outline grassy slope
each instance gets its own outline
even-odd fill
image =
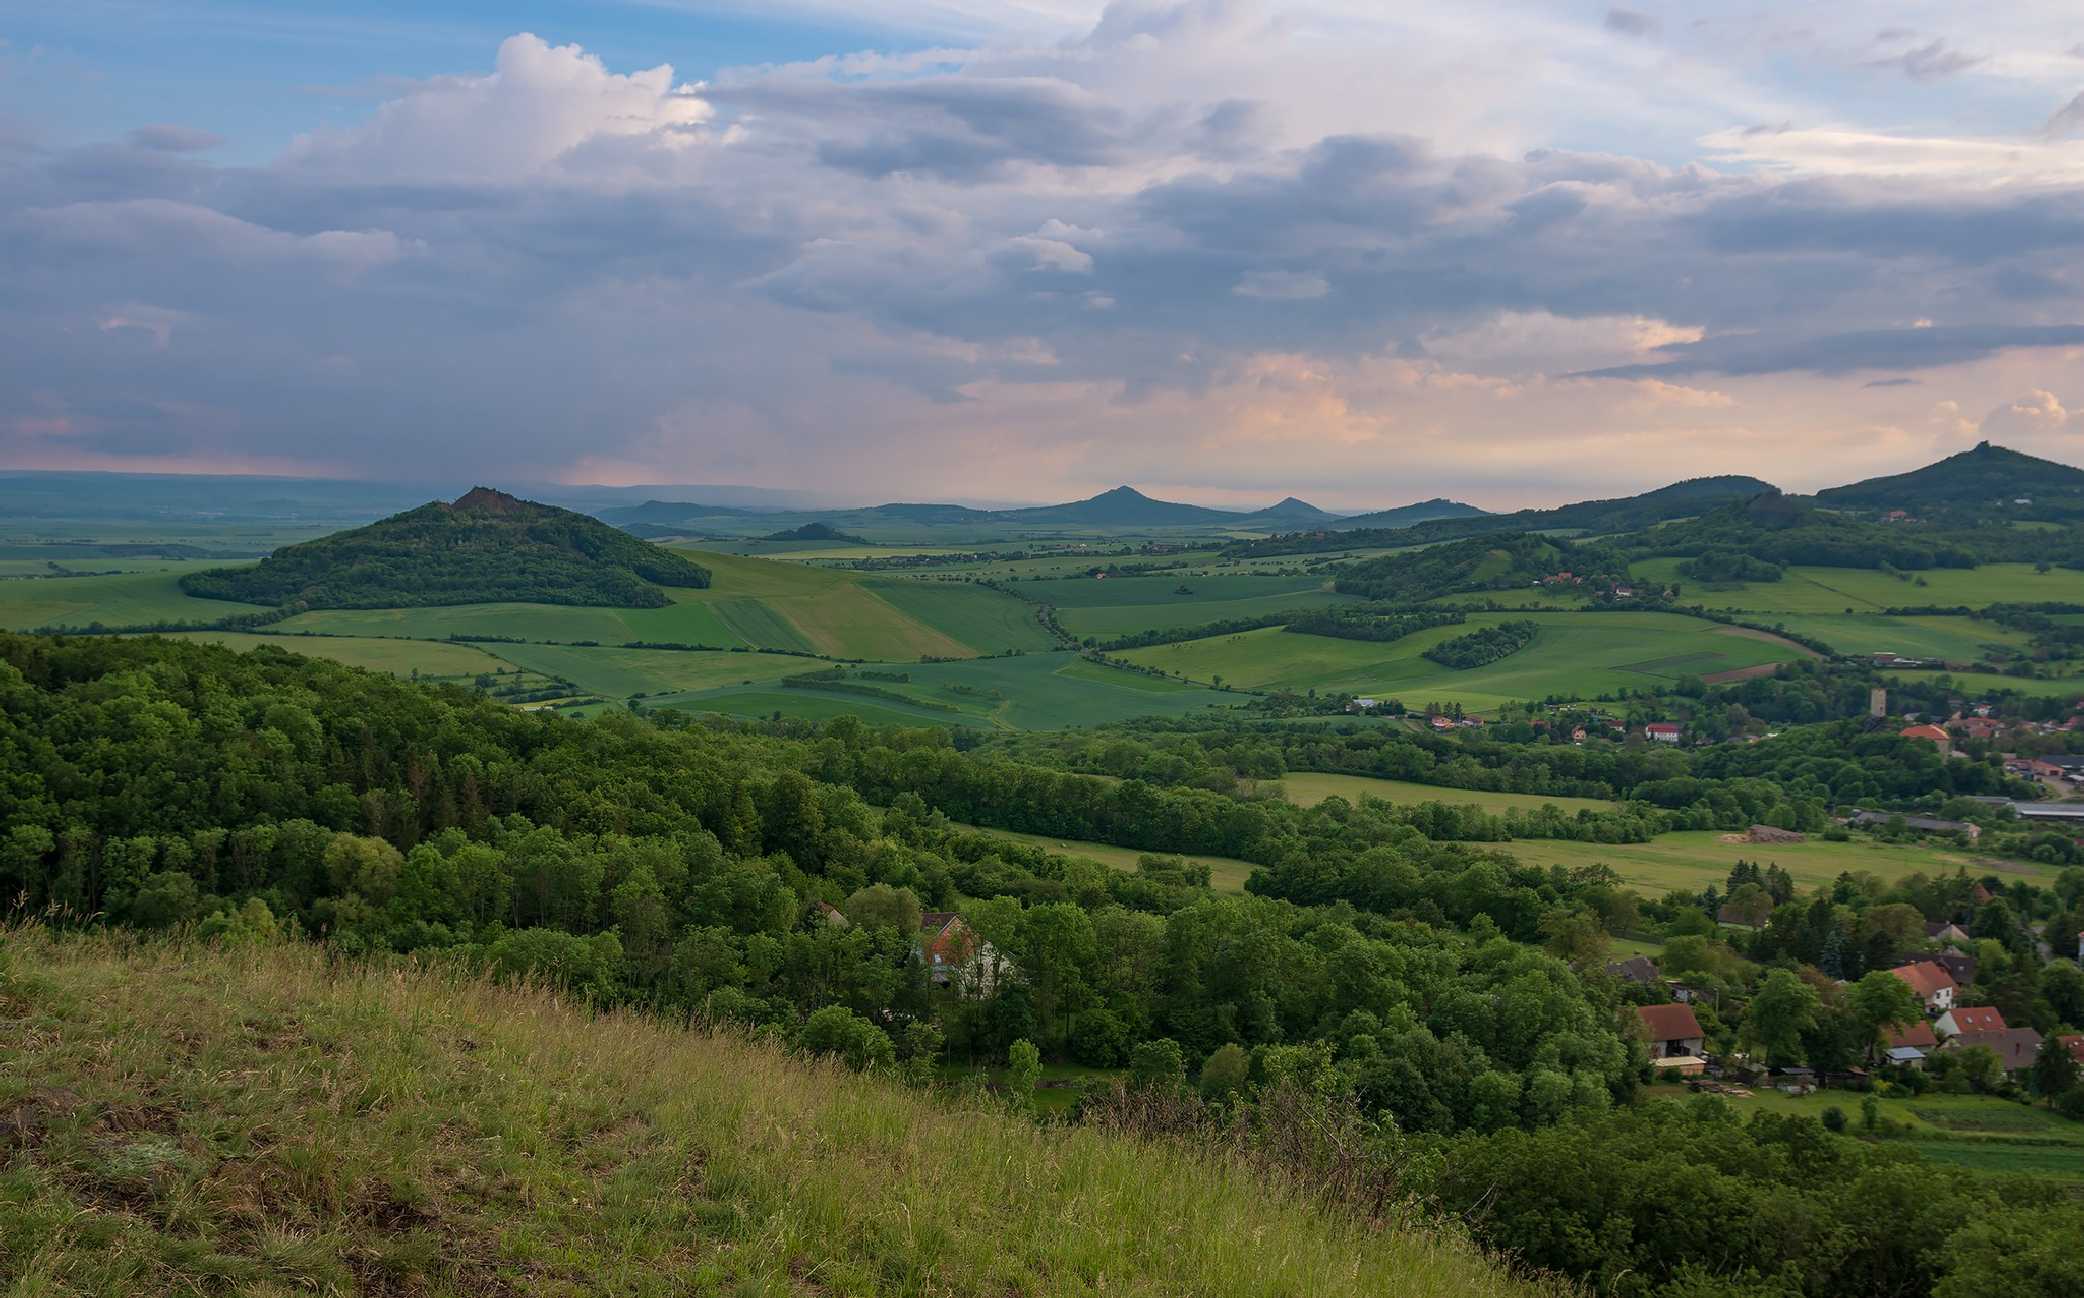
[[[2046,1109],[1992,1096],[1933,1094],[1918,1097],[1905,1095],[1880,1100],[1880,1116],[1909,1127],[1915,1139],[1910,1146],[1927,1158],[1987,1172],[2084,1177],[2084,1123],[2062,1118]],[[1825,1109],[1835,1106],[1847,1115],[1856,1130],[1861,1119],[1861,1094],[1829,1090],[1795,1097],[1762,1087],[1749,1098],[1728,1098],[1741,1115],[1756,1111],[1796,1114],[1820,1119]],[[1661,1098],[1686,1096],[1683,1086],[1650,1087],[1645,1095]]]
[[[1840,653],[1857,654],[1892,652],[1906,656],[1951,661],[1971,661],[1985,658],[1992,649],[2024,651],[2031,637],[2024,633],[1962,616],[1897,616],[1841,614],[1775,614],[1772,621],[1791,632],[1819,639]]]
[[[1007,650],[1040,651],[1053,648],[1053,640],[1037,620],[1035,608],[1017,598],[986,587],[965,583],[870,578],[862,583],[871,593],[906,614],[983,654]]]
[[[438,642],[369,638],[270,635],[222,632],[189,632],[172,634],[168,638],[216,643],[243,653],[263,646],[403,676],[416,670],[423,676],[460,676],[505,670],[509,664],[473,646]]]
[[[652,700],[662,706],[761,717],[777,710],[791,716],[822,718],[850,713],[876,723],[958,725],[1003,729],[1048,729],[1105,723],[1152,715],[1182,716],[1212,706],[1235,706],[1244,700],[1238,696],[1088,663],[1065,651],[942,663],[905,664],[908,683],[864,679],[856,682],[911,701],[912,707],[895,698],[806,689],[742,688],[732,676],[727,687]],[[810,670],[818,665],[798,660],[792,671]],[[575,655],[603,652],[575,649]]]
[[[689,555],[714,572],[714,584],[706,590],[668,589],[671,605],[654,609],[581,608],[507,603],[395,610],[329,610],[290,618],[284,628],[439,639],[457,633],[613,645],[635,640],[788,649],[844,657],[905,661],[927,656],[965,657],[1012,648],[1042,648],[1044,638],[1025,606],[1008,596],[968,586],[865,581],[855,575],[784,562],[690,550]]]
[[[1141,857],[1148,855],[1166,855],[1084,840],[1072,840],[978,826],[963,826],[985,834],[1012,840],[1062,855],[1086,859],[1133,874]],[[1186,855],[1181,859],[1211,867],[1211,887],[1219,891],[1242,892],[1246,880],[1255,867],[1251,863],[1233,858],[1201,855]]]
[[[568,679],[588,690],[612,698],[717,688],[751,682],[768,682],[790,674],[822,669],[825,664],[785,655],[724,652],[695,652],[501,644],[489,647],[506,662]]]
[[[1630,569],[1641,580],[1680,581],[1684,601],[1708,607],[1794,613],[1870,612],[1893,606],[1962,606],[1978,608],[1995,602],[2084,601],[2084,572],[2057,568],[2042,575],[2029,564],[1991,564],[1968,570],[1934,570],[1913,575],[1924,580],[1924,585],[1874,570],[1794,567],[1779,582],[1741,583],[1718,589],[1691,582],[1677,574],[1678,558],[1643,560]]]
[[[0,629],[31,630],[47,625],[83,627],[97,621],[110,626],[173,621],[210,623],[234,614],[260,612],[260,606],[191,597],[180,590],[177,581],[184,572],[236,566],[222,561],[188,561],[162,564],[158,571],[128,572],[110,576],[0,581]],[[71,565],[82,568],[125,567],[132,561],[72,560]]]
[[[10,1159],[0,1177],[0,1273],[17,1293],[795,1294],[1501,1295],[1528,1292],[1461,1247],[1417,1234],[1369,1233],[1276,1188],[1180,1148],[1154,1148],[928,1101],[889,1085],[790,1060],[770,1048],[692,1034],[629,1015],[592,1016],[558,998],[421,973],[330,969],[316,946],[228,955],[163,947],[123,949],[111,940],[54,941],[34,932],[8,935],[0,1005],[11,1048],[0,1056],[0,1126]]]
[[[2084,677],[2049,679],[2032,679],[2012,677],[1998,674],[1962,672],[1947,674],[1956,688],[1966,692],[2015,690],[2031,696],[2084,699]],[[1944,673],[1929,671],[1889,672],[1883,677],[1884,681],[1900,679],[1910,683],[1935,680]]]
[[[1314,805],[1334,795],[1356,802],[1365,795],[1398,804],[1437,802],[1457,806],[1475,805],[1489,813],[1502,814],[1511,810],[1534,810],[1549,804],[1567,812],[1610,809],[1614,803],[1598,799],[1469,790],[1357,775],[1290,771],[1279,782],[1285,798],[1301,805]]]
[[[1991,871],[2024,875],[2047,887],[2057,871],[2044,866],[2013,862],[1997,862],[1967,853],[1914,844],[1887,844],[1861,839],[1838,843],[1816,839],[1794,844],[1725,843],[1719,831],[1689,831],[1658,836],[1647,844],[1609,844],[1554,840],[1522,840],[1492,845],[1532,864],[1572,866],[1609,864],[1624,880],[1654,894],[1677,887],[1697,891],[1711,882],[1722,888],[1732,866],[1740,859],[1762,864],[1777,863],[1804,889],[1827,885],[1841,873],[1865,871],[1890,880],[1920,871],[1937,876],[1965,868],[1973,875]]]
[[[1401,697],[1411,705],[1437,700],[1487,708],[1512,699],[1539,699],[1553,693],[1590,695],[1657,684],[1687,673],[1702,675],[1805,656],[1798,646],[1697,619],[1659,613],[1539,614],[1472,614],[1465,625],[1430,629],[1386,644],[1297,635],[1269,629],[1126,652],[1121,657],[1204,681],[1220,674],[1227,682],[1250,688],[1322,689]],[[1542,627],[1533,645],[1493,664],[1458,672],[1423,659],[1422,652],[1440,641],[1518,616],[1530,617]]]

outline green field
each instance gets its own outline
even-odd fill
[[[2084,602],[2084,572],[2059,567],[2042,574],[2026,563],[1989,564],[1973,569],[1936,569],[1900,578],[1878,570],[1805,567],[1791,567],[1781,581],[1710,586],[1692,582],[1677,573],[1679,558],[1659,558],[1635,563],[1630,570],[1639,580],[1680,582],[1682,602],[1717,608],[1790,613],[1837,613],[1909,606],[1961,606],[1977,608],[2000,602]]]
[[[665,707],[697,713],[713,713],[748,719],[761,719],[777,715],[811,721],[831,720],[841,716],[853,716],[870,725],[908,727],[976,724],[959,714],[910,707],[875,699],[822,693],[800,689],[737,688],[661,696],[645,700],[646,708]]]
[[[614,699],[625,699],[635,694],[658,695],[770,682],[786,675],[821,669],[824,663],[786,655],[739,652],[692,652],[546,645],[501,644],[488,647],[507,662],[566,679],[593,693]]]
[[[1902,656],[1947,661],[1975,661],[1996,654],[2019,653],[2026,649],[2031,637],[2026,633],[1962,616],[1894,616],[1838,613],[1834,614],[1773,614],[1773,622],[1792,633],[1819,640],[1841,654],[1895,653]]]
[[[215,643],[243,653],[264,646],[400,676],[457,677],[504,671],[509,664],[473,646],[439,642],[367,638],[271,635],[209,631],[173,633],[166,638]]]
[[[1172,854],[1143,852],[1090,841],[1061,839],[1052,836],[1029,834],[971,825],[962,825],[977,832],[1012,840],[1059,854],[1087,859],[1125,872],[1134,872],[1141,857],[1149,855],[1167,856]],[[1180,859],[1211,867],[1211,886],[1219,891],[1240,892],[1254,867],[1250,862],[1217,856],[1187,855]]]
[[[2015,862],[1998,862],[1983,856],[1917,844],[1888,844],[1858,838],[1842,843],[1817,839],[1791,844],[1726,843],[1719,831],[1686,831],[1662,835],[1648,843],[1614,844],[1557,840],[1519,840],[1493,845],[1530,864],[1571,868],[1603,864],[1612,868],[1623,880],[1653,895],[1676,889],[1698,892],[1710,883],[1722,888],[1733,865],[1740,859],[1762,864],[1779,864],[1803,889],[1825,886],[1843,872],[1867,872],[1890,881],[1921,871],[1931,875],[1950,874],[1962,868],[1973,874],[1992,872],[2020,875],[2046,886],[2058,872],[2051,867]]]
[[[1123,659],[1208,682],[1219,676],[1227,683],[1251,689],[1317,690],[1402,698],[1408,705],[1455,702],[1478,708],[1554,695],[1589,696],[1666,684],[1687,673],[1704,677],[1807,656],[1808,651],[1775,637],[1668,613],[1472,614],[1464,625],[1434,628],[1386,644],[1295,634],[1269,629],[1124,652]],[[1533,645],[1493,664],[1457,672],[1421,657],[1431,645],[1517,616],[1529,617],[1541,627]]]
[[[1046,640],[1027,607],[1008,595],[965,584],[866,580],[856,575],[795,564],[705,552],[689,552],[716,573],[712,588],[667,590],[671,603],[661,608],[631,609],[506,603],[382,610],[326,610],[300,615],[281,624],[284,629],[442,639],[453,635],[511,637],[529,641],[594,642],[607,646],[640,641],[780,649],[850,658],[909,661],[925,656],[960,658],[1010,649],[1042,647]]]
[[[1075,636],[1105,639],[1148,631],[1203,626],[1211,623],[1329,606],[1346,601],[1317,589],[1264,594],[1245,599],[1168,602],[1101,606],[1059,610],[1059,623]]]
[[[36,630],[47,626],[84,627],[97,622],[109,627],[172,622],[205,623],[238,614],[262,611],[256,605],[189,597],[178,588],[181,573],[237,565],[216,561],[158,561],[157,570],[126,572],[110,576],[0,581],[0,630]],[[120,567],[152,561],[80,561],[77,566]]]
[[[1912,1134],[1901,1143],[1930,1159],[1983,1172],[2059,1176],[2084,1179],[2084,1123],[2060,1117],[2045,1109],[1994,1096],[1927,1093],[1924,1097],[1904,1094],[1878,1098],[1880,1118],[1907,1126]],[[1794,1097],[1769,1088],[1756,1088],[1750,1097],[1722,1097],[1741,1113],[1767,1112],[1820,1118],[1827,1108],[1836,1107],[1846,1114],[1852,1131],[1859,1130],[1863,1093],[1827,1090]],[[1691,1093],[1679,1085],[1655,1085],[1646,1089],[1646,1098],[1687,1098]]]
[[[913,618],[984,654],[1008,650],[1039,651],[1054,648],[1054,642],[1037,618],[1035,608],[1024,601],[987,587],[964,582],[940,582],[876,577],[864,579],[863,585],[875,596]]]
[[[1959,691],[1969,694],[2010,690],[2037,697],[2084,699],[2084,677],[2044,679],[2014,677],[2000,674],[1965,672],[1954,673],[1914,670],[1887,672],[1882,679],[1927,682],[1945,675]]]
[[[1613,802],[1597,799],[1469,790],[1372,777],[1333,773],[1289,772],[1278,781],[1285,798],[1301,805],[1313,805],[1335,795],[1356,803],[1365,796],[1400,804],[1435,802],[1458,806],[1474,805],[1489,813],[1500,814],[1514,810],[1535,810],[1550,804],[1566,812],[1612,809]]]
[[[1182,716],[1213,706],[1236,707],[1244,701],[1240,696],[1090,663],[1066,651],[904,666],[905,683],[867,678],[853,682],[883,692],[876,696],[813,688],[729,688],[650,699],[652,705],[746,716],[784,715],[820,719],[847,713],[890,724],[969,726],[992,729],[1049,729],[1100,724],[1151,715]],[[799,661],[783,674],[816,669],[820,664]]]

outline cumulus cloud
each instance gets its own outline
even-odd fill
[[[2054,393],[2044,389],[2035,390],[1993,409],[1982,420],[1979,427],[1981,435],[1991,440],[2038,443],[2050,434],[2060,431],[2072,422],[2073,417]]]
[[[290,169],[365,182],[428,181],[514,181],[555,172],[584,170],[588,148],[608,148],[619,142],[640,142],[658,150],[678,151],[695,146],[714,111],[692,86],[675,85],[670,64],[625,74],[609,73],[599,58],[574,45],[554,46],[529,32],[502,41],[490,74],[434,78],[383,104],[368,121],[347,129],[311,132],[297,139],[283,162]]]
[[[1992,410],[2059,382],[2035,366],[2073,362],[2084,332],[2069,309],[2084,281],[2084,161],[2022,120],[2010,138],[1915,137],[1869,121],[1748,133],[1729,124],[1820,117],[1701,55],[1690,27],[1648,45],[1602,38],[1598,10],[1570,18],[1521,4],[1511,34],[1455,5],[1267,8],[1242,0],[1115,3],[1081,31],[722,71],[701,85],[521,33],[454,74],[405,84],[358,118],[307,133],[272,162],[229,163],[181,128],[150,127],[104,144],[10,151],[0,195],[0,420],[63,421],[80,457],[341,458],[363,474],[471,474],[493,455],[518,478],[611,472],[628,480],[784,481],[857,493],[1039,496],[1192,472],[1213,492],[1266,486],[1404,495],[1414,472],[1433,490],[1606,491],[1780,451],[1846,476],[1897,467],[1947,433],[1914,383],[1938,370],[1960,410]],[[1560,147],[1665,123],[1663,99],[1687,105],[1644,157]],[[1610,113],[1627,131],[1548,120],[1566,109]],[[54,392],[50,409],[9,394]]]

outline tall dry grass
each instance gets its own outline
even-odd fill
[[[1045,1128],[978,1103],[936,1099],[745,1040],[680,1030],[631,1012],[598,1013],[552,994],[418,967],[335,964],[315,945],[221,950],[28,928],[0,936],[0,1274],[15,1295],[172,1293],[1134,1295],[1530,1295],[1453,1234],[1327,1210],[1312,1187],[1222,1150],[1092,1128]]]

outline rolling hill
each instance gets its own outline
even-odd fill
[[[1293,496],[1289,496],[1274,505],[1248,514],[1233,516],[1230,521],[1240,526],[1293,529],[1332,525],[1342,517],[1331,513]]]
[[[1983,442],[1972,448],[1910,472],[1874,478],[1818,491],[1817,500],[1831,506],[1915,510],[1944,506],[1993,504],[2023,499],[2040,502],[2050,497],[2084,497],[2084,470]]]
[[[1188,504],[1156,500],[1126,485],[1083,500],[1054,505],[994,512],[992,518],[1019,523],[1066,523],[1121,526],[1186,526],[1236,523],[1241,516],[1233,512]]]
[[[1441,497],[1436,497],[1406,505],[1362,515],[1347,517],[1338,521],[1341,528],[1395,529],[1440,519],[1487,517],[1487,512],[1475,506]]]
[[[661,587],[706,588],[711,582],[710,570],[676,553],[652,545],[583,515],[479,486],[451,503],[436,501],[370,525],[277,550],[252,568],[212,570],[183,577],[180,588],[192,596],[282,607],[323,608],[393,608],[519,601],[548,604],[656,608],[671,602]]]

